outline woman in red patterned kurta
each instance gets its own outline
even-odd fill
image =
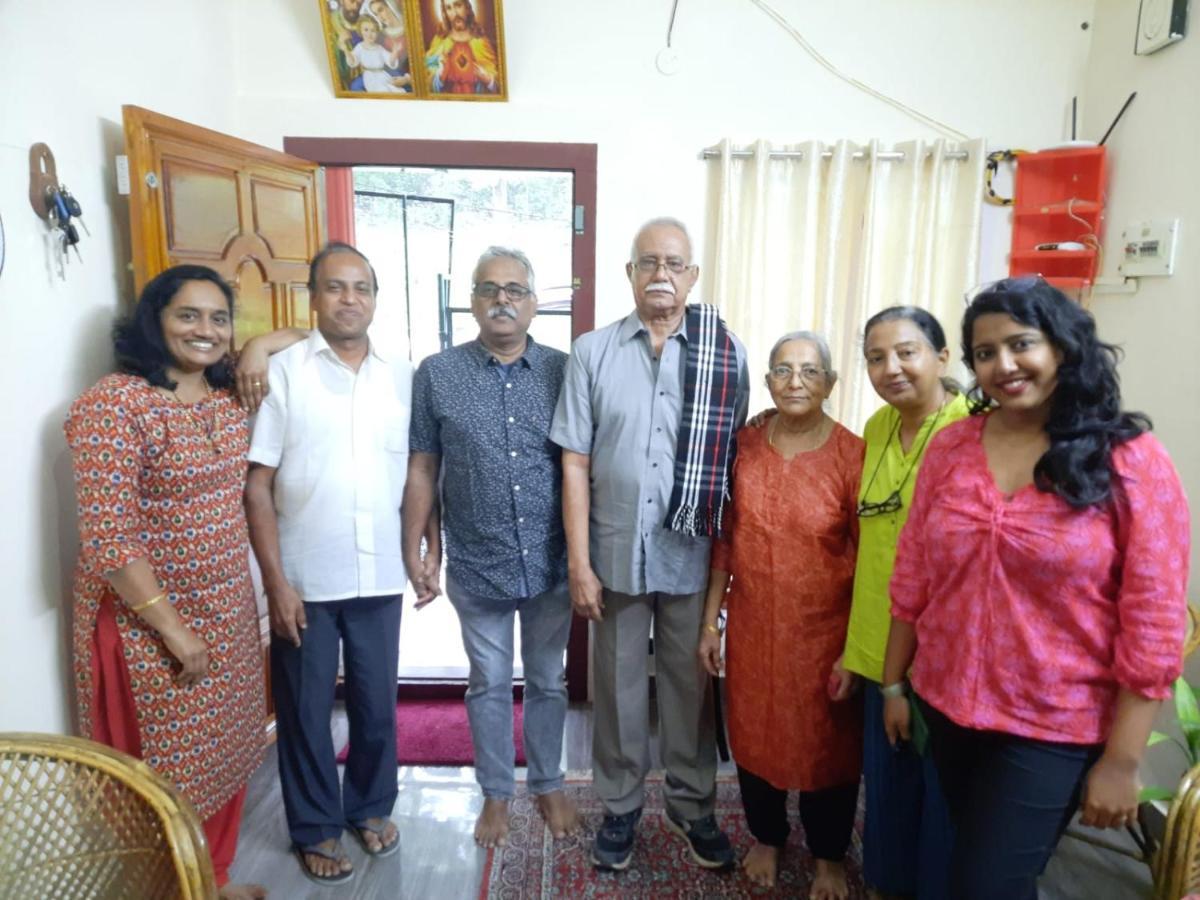
[[[247,466],[248,434],[246,415],[229,389],[233,378],[226,362],[232,334],[232,292],[216,273],[202,266],[175,266],[148,283],[132,317],[117,327],[115,343],[121,373],[104,377],[73,403],[64,428],[73,455],[80,535],[80,554],[75,577],[74,655],[79,721],[84,734],[142,759],[185,793],[202,817],[223,897],[265,896],[262,887],[227,885],[247,780],[263,757],[265,699],[257,616],[248,563],[248,538],[242,499]]]
[[[1084,825],[1121,829],[1138,815],[1138,766],[1158,708],[1182,668],[1189,552],[1189,514],[1178,476],[1144,415],[1122,411],[1114,348],[1098,340],[1091,316],[1042,279],[1002,280],[974,298],[963,319],[963,354],[976,377],[979,414],[948,426],[929,443],[890,583],[892,618],[884,669],[884,724],[892,741],[909,736],[910,714],[904,676],[908,671],[929,731],[930,747],[956,832],[950,867],[950,894],[970,900],[1036,900],[1036,882],[1077,805]]]
[[[808,846],[816,860],[816,875],[809,896],[817,900],[847,897],[843,860],[851,837],[861,769],[862,709],[849,698],[852,677],[838,666],[848,627],[857,540],[856,508],[865,443],[826,415],[822,407],[836,380],[825,343],[811,333],[799,332],[783,337],[772,352],[767,382],[777,413],[764,428],[748,427],[739,432],[731,510],[714,548],[699,656],[713,675],[720,665],[720,633],[716,623],[723,600],[728,608],[727,669],[730,738],[749,827],[757,842],[742,863],[754,883],[773,886],[780,853],[789,833],[785,806],[788,789],[800,791],[799,808]]]

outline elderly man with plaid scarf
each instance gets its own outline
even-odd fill
[[[746,419],[749,388],[745,349],[726,328],[713,306],[685,302],[698,276],[688,232],[679,220],[659,217],[638,230],[627,267],[636,309],[624,319],[580,337],[572,348],[550,438],[563,448],[563,490],[571,601],[576,612],[593,620],[594,782],[607,811],[591,852],[595,866],[620,871],[629,865],[649,767],[648,636],[653,622],[659,745],[665,771],[666,824],[686,840],[694,861],[708,868],[731,866],[735,853],[714,817],[716,755],[711,690],[696,660],[712,537],[719,532],[732,464],[734,436]]]

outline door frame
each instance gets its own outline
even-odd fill
[[[411,139],[284,137],[284,152],[326,166],[409,166],[443,168],[474,168],[569,171],[573,173],[572,305],[571,330],[572,340],[594,328],[597,165],[597,144],[578,143],[428,140]],[[588,698],[589,665],[587,620],[575,615],[572,621],[565,668],[569,700],[582,702]]]
[[[575,219],[572,243],[572,340],[594,328],[595,302],[595,220],[597,180],[597,145],[580,143],[414,140],[404,139],[284,137],[284,149],[286,153],[327,166],[409,166],[443,168],[476,168],[569,171],[573,173]]]

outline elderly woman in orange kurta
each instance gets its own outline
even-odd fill
[[[799,790],[799,810],[808,846],[817,863],[810,896],[814,900],[833,900],[849,895],[843,861],[853,827],[861,765],[862,713],[850,699],[853,677],[839,665],[850,612],[857,534],[856,505],[865,443],[827,415],[822,408],[836,381],[826,341],[811,332],[794,332],[781,338],[772,350],[766,382],[778,412],[762,427],[746,427],[738,434],[738,453],[733,474],[733,505],[722,536],[714,545],[699,652],[707,671],[716,674],[722,662],[718,614],[723,604],[728,608],[727,673],[730,737],[748,824],[756,842],[742,862],[749,879],[772,887],[789,830],[785,808],[787,790]]]

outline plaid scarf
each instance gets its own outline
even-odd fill
[[[674,484],[664,527],[690,536],[714,536],[720,533],[723,505],[729,497],[729,464],[733,456],[735,424],[734,420],[738,381],[738,362],[734,343],[715,307],[706,303],[687,306],[685,317],[686,336],[688,343],[684,391],[684,404],[678,433],[674,475]]]

